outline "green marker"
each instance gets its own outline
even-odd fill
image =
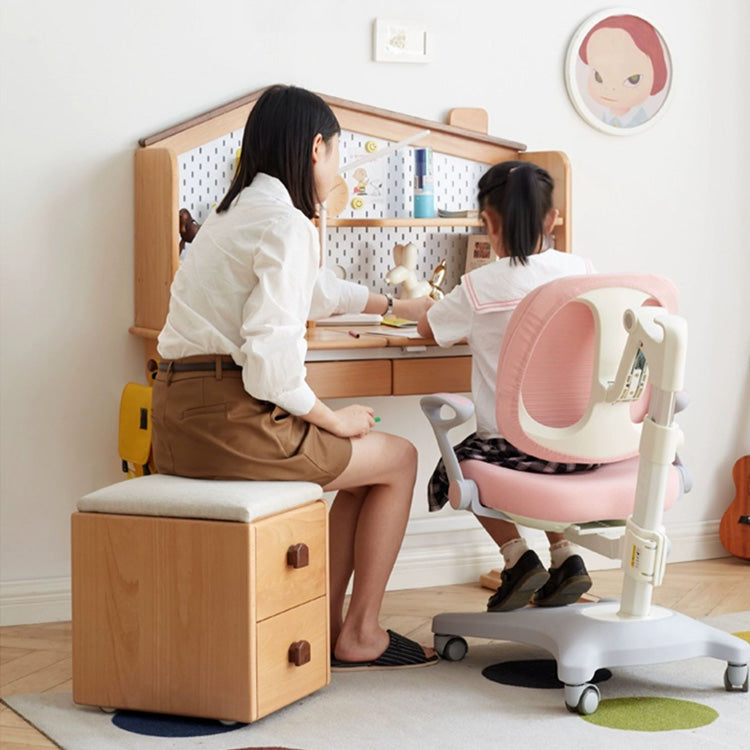
[[[374,420],[375,423],[377,423],[381,421],[381,418],[379,417],[375,417]]]

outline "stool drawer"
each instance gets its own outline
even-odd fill
[[[325,595],[327,584],[327,506],[323,500],[257,522],[253,525],[255,556],[255,584],[256,620],[260,621],[308,601]]]
[[[259,623],[257,627],[257,658],[258,718],[264,716],[303,697],[328,684],[330,679],[327,616],[327,600],[325,596],[321,597]],[[290,650],[297,643],[297,652],[303,654],[302,663],[295,665],[290,656]]]

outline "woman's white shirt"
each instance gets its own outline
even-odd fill
[[[551,249],[528,257],[528,264],[510,263],[510,258],[503,258],[479,268],[462,277],[461,283],[428,311],[427,316],[436,342],[442,346],[449,346],[466,339],[472,353],[471,388],[476,411],[477,433],[482,438],[499,437],[496,416],[495,392],[499,355],[505,331],[513,311],[524,296],[540,285],[564,276],[593,273],[591,262],[581,257]]]
[[[368,289],[336,278],[332,272],[320,268],[320,247],[317,232],[312,223],[294,206],[284,185],[277,179],[260,172],[225,213],[210,213],[181,263],[172,283],[169,314],[158,339],[158,354],[166,360],[208,354],[230,355],[242,368],[243,388],[257,399],[272,402],[295,415],[307,414],[315,405],[315,395],[305,381],[306,320],[341,312],[360,312],[367,303]]]

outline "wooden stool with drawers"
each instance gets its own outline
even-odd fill
[[[165,475],[152,475],[124,481],[83,497],[72,519],[73,701],[109,709],[129,709],[250,723],[330,683],[327,508],[319,485],[303,482],[260,482],[195,480]]]

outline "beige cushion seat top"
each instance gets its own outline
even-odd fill
[[[193,479],[163,474],[153,474],[119,482],[88,494],[81,498],[77,506],[79,511],[118,514],[195,518],[248,523],[262,517],[278,513],[321,498],[323,493],[322,488],[315,483],[296,481],[234,481]]]

